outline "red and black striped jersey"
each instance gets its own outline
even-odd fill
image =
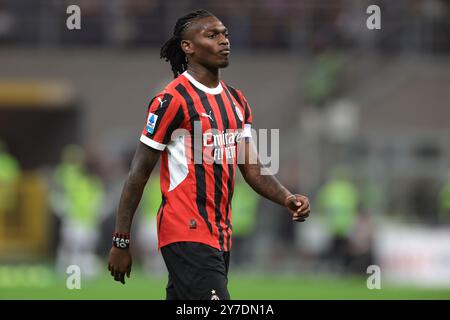
[[[224,251],[230,251],[232,243],[232,219],[231,206],[237,162],[238,143],[243,138],[251,136],[252,113],[249,104],[241,92],[221,81],[216,88],[209,88],[197,81],[185,71],[165,87],[163,91],[156,95],[150,103],[146,122],[139,141],[162,152],[160,176],[162,200],[157,216],[158,238],[159,248],[174,242],[200,242]]]

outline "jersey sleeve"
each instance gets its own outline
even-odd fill
[[[252,115],[252,111],[250,106],[247,100],[240,90],[238,93],[240,97],[243,104],[244,110],[244,124],[243,137],[252,137],[252,130],[251,132],[253,119]]]
[[[155,96],[151,101],[148,110],[145,125],[141,133],[140,141],[145,144],[153,148],[161,151],[165,149],[166,145],[170,142],[172,133],[182,125],[184,118],[184,113],[181,105],[175,97],[169,93],[164,92]]]

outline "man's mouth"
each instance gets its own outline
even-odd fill
[[[230,49],[224,49],[222,50],[221,51],[220,49],[219,54],[224,55],[229,55],[231,51]]]

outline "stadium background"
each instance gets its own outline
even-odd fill
[[[135,217],[133,234],[134,268],[126,286],[113,281],[105,268],[120,191],[142,127],[149,99],[172,77],[169,64],[159,59],[159,47],[170,37],[175,20],[189,10],[202,7],[215,13],[230,30],[232,53],[230,66],[222,72],[222,78],[244,91],[252,107],[256,128],[279,129],[280,180],[291,189],[310,196],[313,215],[303,224],[292,224],[285,211],[238,185],[233,204],[235,238],[229,289],[234,299],[450,299],[450,123],[450,1],[439,0],[409,1],[239,0],[218,1],[108,0],[0,0],[0,299],[164,299],[166,272],[156,251],[152,212],[159,195],[150,193]],[[81,290],[66,289],[67,266],[73,264],[81,266]],[[81,30],[66,29],[67,7],[73,3],[81,7]],[[381,30],[368,30],[366,7],[376,3],[381,9]],[[380,266],[381,290],[367,288],[368,265]]]

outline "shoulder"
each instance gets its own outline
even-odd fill
[[[179,86],[184,84],[184,76],[183,78],[182,74],[167,84],[163,91],[164,91],[173,95],[176,95],[178,91],[177,89]]]
[[[167,105],[172,105],[175,103],[179,103],[180,100],[179,95],[177,88],[181,83],[182,85],[182,80],[180,76],[169,82],[160,92],[153,96],[151,103],[156,100],[161,100],[161,101],[165,100],[169,102]]]
[[[234,86],[233,86],[228,83],[224,81],[221,81],[223,86],[224,86],[231,92],[233,92],[238,93],[242,95],[242,91],[238,89]]]
[[[222,80],[222,85],[228,89],[228,90],[239,103],[245,108],[249,107],[248,106],[248,103],[246,98],[242,91],[241,90],[234,87],[223,81]]]
[[[245,99],[245,97],[242,91],[231,85],[223,81],[222,80],[222,85],[233,95],[235,99],[239,101],[241,104]]]

